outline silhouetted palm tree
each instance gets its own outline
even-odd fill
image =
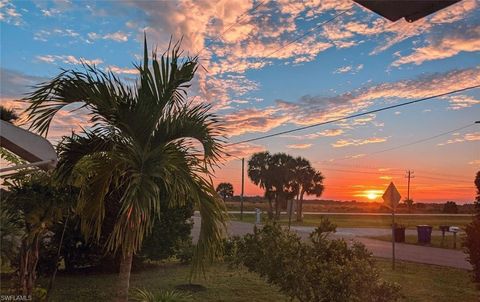
[[[233,197],[234,192],[233,187],[234,186],[230,183],[226,183],[225,182],[221,183],[217,186],[216,191],[222,198],[225,203],[226,198],[229,197]]]
[[[305,194],[310,195],[315,195],[316,197],[320,197],[324,190],[323,182],[324,178],[322,174],[314,169],[311,165],[309,161],[301,157],[295,159],[296,164],[294,172],[295,176],[295,180],[297,187],[297,221],[303,221],[303,202]]]
[[[19,119],[19,117],[15,112],[13,109],[9,109],[1,105],[0,106],[0,119],[7,122],[12,123],[13,123]]]
[[[269,172],[270,178],[275,194],[275,218],[279,220],[281,210],[286,210],[287,208],[288,201],[294,198],[296,194],[296,188],[294,171],[296,164],[295,159],[291,156],[285,153],[277,153],[272,155],[270,159]]]
[[[270,160],[271,156],[269,152],[260,152],[253,155],[248,162],[248,175],[254,184],[265,190],[265,197],[267,198],[269,205],[268,213],[269,219],[273,219],[273,206],[272,201],[275,197],[273,192],[270,167]]]
[[[118,282],[117,301],[127,301],[132,257],[141,247],[144,239],[161,213],[160,200],[166,200],[173,206],[191,202],[196,204],[202,216],[200,235],[196,248],[194,266],[195,271],[202,270],[206,260],[212,260],[220,250],[225,224],[225,208],[209,179],[210,169],[218,160],[221,155],[221,145],[218,138],[221,134],[221,128],[216,118],[209,113],[210,106],[203,104],[194,105],[188,102],[186,91],[197,69],[197,58],[184,57],[177,43],[159,58],[154,53],[150,69],[146,39],[145,41],[143,65],[136,66],[140,73],[139,82],[131,88],[112,73],[105,73],[94,66],[84,65],[85,71],[68,70],[63,72],[46,84],[41,84],[27,99],[32,103],[27,110],[33,129],[43,134],[47,133],[52,119],[59,110],[72,103],[81,102],[91,113],[92,127],[64,140],[59,146],[60,158],[58,165],[58,178],[79,184],[81,191],[78,203],[78,211],[81,218],[81,229],[88,238],[99,239],[105,214],[105,200],[111,195],[121,196],[119,201],[121,207],[112,232],[107,238],[106,250],[121,253],[120,273]],[[192,143],[192,139],[200,143],[204,151],[201,155]],[[86,175],[73,173],[79,166],[83,166]]]

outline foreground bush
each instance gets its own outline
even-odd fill
[[[303,241],[294,233],[284,230],[277,224],[266,225],[261,229],[255,228],[255,232],[229,243],[229,251],[234,254],[234,264],[243,264],[251,271],[258,273],[270,283],[279,287],[281,291],[293,299],[301,301],[330,301],[369,301],[373,302],[388,301],[396,301],[400,295],[398,286],[381,280],[370,252],[360,243],[355,243],[350,248],[344,240],[327,240],[328,233],[335,231],[335,226],[327,220],[323,220],[321,224],[310,236],[310,242]]]

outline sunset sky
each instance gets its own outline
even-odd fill
[[[480,13],[478,0],[464,0],[424,19],[411,23],[401,20],[393,23],[349,1],[325,0],[297,1],[213,1],[207,0],[163,1],[16,1],[0,0],[1,52],[1,104],[21,110],[23,105],[16,102],[31,86],[57,74],[61,68],[78,68],[82,60],[118,74],[131,83],[137,74],[132,64],[141,59],[143,32],[147,34],[148,40],[162,52],[172,36],[175,41],[183,36],[183,47],[191,55],[199,54],[202,64],[190,92],[190,98],[211,103],[216,114],[224,120],[228,142],[235,142],[445,92],[480,84]],[[476,171],[480,169],[480,124],[473,125],[480,117],[480,88],[400,108],[290,134],[230,147],[227,152],[238,157],[248,157],[257,151],[283,152],[307,158],[325,177],[325,191],[321,199],[352,200],[382,200],[379,196],[392,180],[406,198],[406,170],[414,170],[410,196],[416,201],[443,201],[471,202],[475,194],[473,182]],[[86,124],[85,112],[62,112],[56,120],[49,138],[53,141]],[[240,193],[241,161],[231,156],[216,173],[216,182],[232,182],[236,194]],[[246,179],[245,195],[261,195],[262,191]],[[338,18],[324,26],[316,26],[343,12]]]

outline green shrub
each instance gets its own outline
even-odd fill
[[[152,231],[145,239],[141,250],[138,255],[140,258],[152,260],[156,261],[166,259],[176,255],[179,251],[183,260],[187,260],[189,254],[188,250],[191,245],[191,238],[190,234],[193,227],[193,222],[191,218],[194,214],[193,203],[188,203],[181,207],[168,207],[168,204],[160,204],[164,207],[160,218],[155,221]]]
[[[255,228],[254,232],[236,240],[236,254],[234,258],[235,264],[243,264],[251,271],[256,272],[270,283],[279,287],[281,291],[293,299],[301,301],[329,302],[342,301],[370,301],[374,302],[389,301],[395,301],[400,297],[398,285],[381,280],[370,252],[361,243],[354,243],[350,248],[344,240],[333,240],[327,239],[328,234],[336,229],[328,220],[323,220],[321,224],[310,236],[310,242],[302,241],[300,237],[293,233],[285,230],[278,224],[267,224],[261,229]]]
[[[194,254],[194,247],[191,239],[187,240],[179,241],[176,245],[175,257],[183,264],[187,264],[191,262]]]

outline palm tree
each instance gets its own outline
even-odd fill
[[[414,202],[413,199],[405,199],[404,202],[406,205],[409,213],[413,212],[412,211]]]
[[[275,192],[275,218],[279,220],[281,210],[287,210],[287,205],[289,200],[293,199],[296,194],[296,190],[294,174],[294,170],[296,163],[293,157],[285,153],[277,153],[270,156],[269,171],[269,177]]]
[[[2,105],[0,105],[0,120],[7,121],[5,122],[13,123],[19,119],[19,117],[15,112],[13,109],[9,109],[5,107]]]
[[[298,187],[297,196],[297,221],[303,221],[303,202],[305,194],[310,195],[315,195],[316,197],[320,197],[324,190],[323,182],[324,178],[322,174],[314,169],[311,165],[309,161],[299,156],[296,160],[296,166],[294,171],[295,177],[295,181]]]
[[[267,198],[269,206],[268,213],[269,219],[273,219],[273,206],[272,202],[274,195],[271,181],[270,160],[271,156],[269,152],[260,152],[252,155],[252,156],[248,162],[248,175],[254,184],[265,190],[265,197]]]
[[[105,215],[105,202],[109,196],[119,196],[120,207],[113,230],[109,235],[105,245],[107,251],[121,253],[121,258],[116,301],[127,301],[132,257],[141,248],[143,239],[150,232],[154,222],[161,215],[160,200],[166,200],[172,206],[194,202],[202,215],[201,231],[196,248],[192,272],[203,271],[206,260],[213,260],[221,249],[226,217],[224,205],[218,197],[210,180],[211,170],[221,157],[222,151],[220,137],[222,130],[218,120],[209,112],[210,106],[205,104],[194,105],[187,100],[187,89],[197,70],[197,58],[184,56],[178,43],[168,49],[159,59],[154,52],[151,67],[149,63],[147,43],[145,38],[143,65],[136,66],[140,73],[139,80],[133,87],[126,84],[111,72],[107,73],[85,63],[83,71],[65,70],[49,82],[40,85],[26,98],[31,104],[26,110],[33,129],[45,135],[55,114],[66,105],[79,102],[91,112],[92,127],[64,139],[58,146],[60,158],[57,170],[58,179],[79,184],[80,190],[77,210],[81,218],[81,230],[88,239],[98,240]],[[203,147],[203,152],[197,151],[195,140]],[[86,173],[74,173],[81,166]]]
[[[221,183],[217,186],[216,191],[222,198],[225,203],[226,198],[229,197],[233,197],[234,193],[233,185],[231,183],[227,183],[223,182],[224,183]]]

